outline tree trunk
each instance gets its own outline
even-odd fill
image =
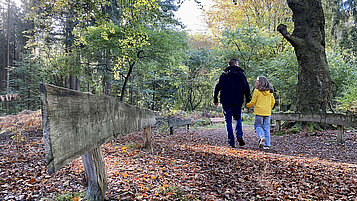
[[[291,44],[294,47],[298,62],[299,67],[298,78],[298,82],[296,96],[296,105],[297,112],[304,113],[325,113],[328,107],[331,92],[333,87],[333,83],[331,79],[325,52],[325,32],[324,28],[325,22],[324,15],[321,3],[321,0],[287,0],[289,8],[293,11],[294,29],[292,34],[288,33],[286,25],[280,24],[277,29]]]
[[[123,86],[122,85],[120,100],[123,101],[124,101],[125,94],[125,90],[126,90],[129,79],[133,70],[134,66],[136,62],[134,62],[129,65],[129,70],[126,76],[125,75]]]

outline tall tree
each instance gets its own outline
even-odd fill
[[[325,52],[325,32],[324,28],[325,22],[324,15],[321,3],[321,0],[287,0],[289,8],[293,11],[294,29],[292,34],[289,33],[286,25],[280,24],[277,29],[291,44],[294,47],[299,66],[298,81],[296,99],[297,112],[306,113],[322,113],[326,112],[329,103],[331,91],[333,87],[333,83],[331,79]]]

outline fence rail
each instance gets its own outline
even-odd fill
[[[271,119],[276,121],[276,130],[280,130],[280,121],[295,121],[310,122],[314,122],[326,124],[337,125],[338,131],[337,140],[340,144],[344,142],[343,136],[344,132],[344,126],[348,127],[357,128],[357,116],[353,115],[331,114],[332,113],[318,114],[310,114],[290,113],[275,113],[271,115]]]

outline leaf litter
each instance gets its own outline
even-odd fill
[[[192,129],[188,132],[183,129],[177,129],[174,135],[170,135],[167,131],[153,129],[153,149],[142,149],[143,140],[141,132],[127,135],[110,141],[102,146],[108,174],[108,190],[106,194],[106,200],[284,200],[356,200],[357,194],[357,133],[353,131],[345,133],[345,144],[341,145],[335,142],[336,131],[325,131],[321,136],[307,136],[300,134],[288,134],[280,136],[272,136],[272,145],[270,150],[262,150],[258,148],[256,135],[250,125],[244,125],[244,135],[246,146],[234,149],[228,147],[226,134],[224,128],[200,128]],[[79,158],[52,175],[47,175],[43,143],[41,137],[27,137],[25,142],[13,143],[2,140],[0,146],[0,199],[7,200],[52,200],[63,193],[86,192],[82,162]]]

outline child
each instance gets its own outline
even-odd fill
[[[270,119],[271,111],[275,103],[275,100],[273,94],[274,91],[266,77],[262,76],[257,77],[255,89],[253,93],[253,96],[250,102],[246,104],[246,107],[249,108],[255,105],[254,112],[256,116],[254,126],[259,137],[259,146],[260,148],[269,149],[270,145]]]

